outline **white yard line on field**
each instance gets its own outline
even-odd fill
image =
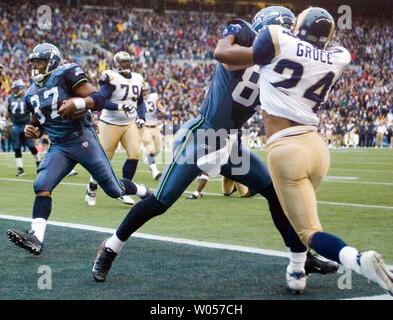
[[[393,210],[393,206],[371,205],[366,204],[346,203],[336,202],[322,201],[318,201],[318,204],[328,205],[339,206],[360,207],[367,208],[383,209],[388,210]],[[35,181],[33,180],[17,178],[0,178],[0,182],[1,181],[27,182],[32,183]],[[86,187],[87,184],[78,183],[66,182],[61,182],[60,185],[64,185],[81,186]],[[204,192],[205,195],[219,196],[222,197],[225,195],[218,193],[214,193]],[[264,200],[266,199],[264,198],[256,195],[255,199]],[[188,194],[192,194],[194,192],[192,191],[185,191],[184,193]],[[152,192],[155,189],[151,189]]]

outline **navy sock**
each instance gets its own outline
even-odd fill
[[[124,187],[125,195],[135,195],[137,192],[137,188],[135,184],[130,180],[126,178],[122,178],[118,180]]]
[[[134,205],[117,230],[116,233],[117,236],[120,240],[125,241],[138,229],[146,222],[154,217],[163,213],[167,210],[167,207],[160,203],[153,195],[150,196]]]
[[[348,246],[345,242],[339,238],[331,234],[324,232],[318,232],[313,235],[310,246],[319,254],[328,259],[341,263],[339,259],[339,253],[343,247]]]
[[[129,159],[127,159],[124,164],[122,169],[123,173],[123,178],[128,178],[126,179],[132,180],[135,174],[139,160]]]
[[[283,239],[286,246],[290,248],[291,252],[305,252],[307,249],[300,240],[290,223],[288,219],[283,211],[276,193],[272,184],[258,192],[267,199],[270,211],[274,224],[280,233]]]
[[[149,166],[155,163],[155,158],[154,154],[152,155],[153,154],[148,154],[147,157],[148,164]]]
[[[288,237],[289,247],[291,252],[298,253],[307,251],[307,249],[305,245],[303,244],[295,231],[292,226],[293,225],[290,225],[288,231]]]
[[[33,219],[36,218],[42,218],[46,220],[47,220],[51,212],[52,206],[52,201],[51,197],[41,196],[36,196],[35,199],[33,207]]]

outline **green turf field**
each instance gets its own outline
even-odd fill
[[[350,289],[340,289],[339,284],[345,273],[326,276],[314,275],[309,278],[306,291],[300,296],[293,296],[285,290],[285,270],[287,259],[279,256],[206,247],[135,237],[129,240],[108,276],[107,282],[98,284],[93,281],[90,270],[98,245],[108,234],[95,231],[48,225],[44,252],[40,257],[34,257],[17,248],[7,240],[6,233],[7,228],[29,229],[29,222],[15,221],[5,216],[31,217],[34,196],[32,186],[35,175],[35,164],[30,154],[23,153],[26,175],[17,179],[13,153],[0,153],[0,249],[2,253],[0,263],[0,299],[225,299],[338,299],[382,295],[383,291],[373,284],[356,275],[352,275]],[[318,194],[319,214],[324,230],[335,234],[362,251],[373,249],[381,253],[387,264],[393,265],[393,150],[388,149],[348,150],[331,150],[331,169]],[[184,200],[184,196],[165,214],[150,221],[138,231],[139,233],[202,241],[211,243],[273,250],[284,253],[285,249],[278,232],[274,228],[265,200],[258,196],[250,199],[240,199],[236,193],[229,197],[222,197],[220,178],[209,180],[202,200]],[[100,189],[96,207],[88,207],[84,201],[85,189],[90,175],[82,168],[78,166],[79,175],[65,178],[53,193],[53,207],[50,221],[63,222],[116,229],[130,208],[117,200],[108,198]],[[157,184],[152,178],[147,166],[141,160],[134,181],[145,184],[154,189]],[[42,265],[49,266],[52,272],[52,289],[38,289],[39,269]],[[125,153],[117,153],[113,161],[115,173],[120,176]],[[192,193],[197,185],[195,181],[186,191]],[[265,151],[256,151],[262,159],[266,159]]]

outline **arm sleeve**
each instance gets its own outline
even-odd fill
[[[272,37],[269,28],[266,26],[261,29],[254,41],[253,46],[253,52],[254,62],[259,65],[264,65],[269,64],[276,54],[276,52]]]
[[[7,100],[7,111],[11,113],[11,102],[9,97]]]
[[[144,120],[146,120],[146,116],[145,118],[146,112],[146,106],[143,100],[143,95],[141,94],[137,103],[137,113],[138,117]]]

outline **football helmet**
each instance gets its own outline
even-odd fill
[[[257,32],[265,26],[268,25],[280,25],[288,29],[292,28],[295,22],[295,16],[292,11],[284,7],[280,6],[270,6],[259,11],[254,17],[252,21],[252,26],[256,32]]]
[[[115,54],[113,58],[114,69],[118,71],[121,74],[127,77],[131,75],[131,65],[132,59],[129,53],[128,53],[124,51],[120,51]]]
[[[311,7],[301,12],[296,19],[294,29],[293,27],[293,32],[298,38],[307,42],[320,49],[325,49],[327,45],[333,37],[335,30],[335,24],[334,19],[326,9],[315,7]]]
[[[145,81],[143,84],[142,89],[142,93],[144,97],[148,97],[146,96],[148,95],[150,91],[150,87],[149,83]]]
[[[61,54],[59,50],[55,45],[48,43],[43,43],[34,47],[33,51],[28,55],[28,64],[27,66],[29,70],[31,77],[34,82],[39,83],[43,81],[46,77],[48,75],[60,65],[62,59]],[[44,72],[40,71],[34,63],[33,63],[35,59],[40,60],[46,60],[46,66]]]
[[[19,79],[19,80],[14,81],[11,86],[11,90],[13,94],[18,95],[21,93],[23,93],[23,91],[25,87],[23,80]]]

